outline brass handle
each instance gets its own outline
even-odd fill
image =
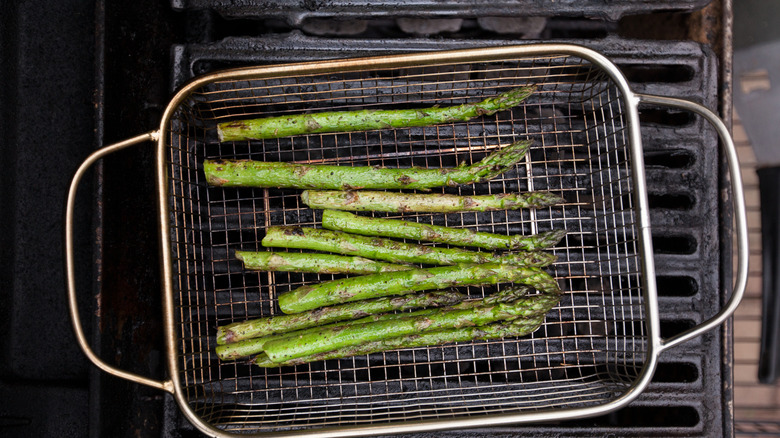
[[[737,250],[737,266],[735,283],[730,298],[719,312],[702,323],[668,339],[662,340],[661,349],[665,350],[699,335],[719,325],[735,311],[744,294],[746,286],[748,273],[748,240],[745,204],[740,167],[734,143],[723,121],[714,113],[705,107],[696,103],[682,99],[651,95],[637,94],[639,102],[675,108],[692,112],[705,118],[716,130],[720,138],[727,162],[731,180],[732,202],[734,206],[734,210]]]
[[[159,131],[151,131],[124,141],[109,145],[94,152],[80,165],[72,179],[68,194],[65,212],[64,245],[65,266],[69,308],[73,329],[80,347],[89,360],[103,371],[118,377],[173,393],[175,389],[171,380],[159,381],[121,370],[105,362],[94,353],[85,337],[82,327],[77,305],[73,244],[73,230],[75,197],[79,183],[86,171],[98,160],[109,154],[139,143],[158,140]]]

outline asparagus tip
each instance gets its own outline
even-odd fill
[[[551,247],[556,245],[561,242],[561,240],[567,235],[567,231],[563,229],[557,229],[546,232],[544,238],[544,243],[546,247]]]
[[[530,140],[521,140],[501,148],[470,167],[471,173],[476,176],[475,182],[484,182],[510,170],[514,166],[525,156],[530,147],[533,142]]]
[[[536,208],[540,208],[547,207],[560,204],[565,203],[565,199],[561,195],[546,191],[528,192],[528,199],[529,207]]]
[[[502,102],[502,106],[506,107],[511,106],[518,104],[524,100],[534,92],[537,88],[535,84],[531,85],[515,88],[501,94],[497,95],[494,99]]]

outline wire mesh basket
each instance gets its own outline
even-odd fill
[[[119,371],[101,361],[81,342],[89,357],[105,370],[174,393],[183,411],[196,426],[212,435],[283,433],[294,434],[367,435],[572,418],[601,414],[620,407],[638,395],[651,378],[659,352],[720,324],[737,306],[745,283],[739,276],[730,300],[717,315],[672,339],[661,340],[637,110],[640,101],[686,109],[704,116],[715,125],[727,149],[732,146],[726,129],[712,112],[683,100],[632,94],[619,70],[599,54],[573,45],[532,45],[239,69],[207,76],[188,84],[169,104],[159,130],[101,150],[85,162],[83,169],[113,149],[152,139],[158,142],[158,185],[164,297],[170,381],[158,382]],[[276,225],[320,226],[321,213],[302,204],[299,190],[208,187],[201,166],[205,158],[398,167],[448,167],[475,162],[500,147],[525,138],[534,142],[524,161],[491,182],[433,190],[442,193],[477,195],[546,190],[561,194],[566,202],[552,207],[523,210],[442,214],[376,213],[372,215],[502,234],[528,234],[564,228],[568,235],[552,250],[559,259],[549,269],[565,293],[539,330],[525,337],[405,349],[279,368],[259,368],[245,362],[220,362],[214,353],[216,326],[280,313],[275,296],[299,286],[334,279],[335,275],[245,271],[233,250],[260,250],[265,228]],[[268,116],[359,109],[421,108],[476,102],[510,89],[535,84],[536,92],[517,107],[469,121],[422,127],[304,135],[266,140],[219,142],[215,128],[218,122]],[[738,234],[744,225],[739,170],[732,165]],[[469,287],[462,290],[474,299],[495,292],[497,287]],[[71,313],[78,335],[81,331],[74,302]],[[747,245],[740,239],[740,258]]]

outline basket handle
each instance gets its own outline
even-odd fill
[[[636,94],[640,103],[652,104],[660,106],[665,106],[692,112],[701,116],[709,122],[716,130],[725,154],[731,179],[732,202],[734,207],[737,249],[737,266],[735,282],[729,299],[718,313],[700,324],[672,337],[661,341],[661,351],[670,348],[699,335],[715,327],[731,316],[739,304],[745,292],[748,274],[748,237],[745,204],[741,173],[735,146],[727,127],[724,123],[716,114],[700,104],[683,99],[652,95]]]
[[[148,141],[156,141],[159,136],[159,131],[152,131],[102,148],[90,154],[79,167],[72,179],[68,194],[65,211],[64,238],[65,266],[69,308],[73,329],[80,347],[90,361],[102,370],[117,377],[123,378],[133,382],[146,385],[173,393],[173,385],[170,380],[162,381],[153,380],[136,374],[124,371],[106,363],[93,352],[84,334],[77,306],[73,243],[73,230],[75,197],[79,183],[86,171],[98,160],[105,156],[136,144]]]

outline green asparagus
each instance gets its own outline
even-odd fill
[[[472,229],[447,227],[394,219],[375,218],[360,216],[345,211],[325,210],[322,216],[322,227],[326,229],[370,236],[377,236],[419,240],[463,246],[470,246],[493,250],[503,249],[532,251],[549,248],[558,243],[566,235],[566,230],[554,230],[532,235],[503,235],[484,232],[478,232]]]
[[[272,362],[280,362],[365,343],[443,329],[485,325],[494,322],[538,315],[542,311],[555,305],[561,297],[557,294],[543,294],[523,297],[510,303],[502,303],[465,309],[446,309],[423,316],[398,318],[366,324],[354,325],[334,325],[322,327],[317,330],[306,331],[297,336],[291,336],[278,339],[265,343],[263,349]]]
[[[301,193],[302,202],[313,209],[324,209],[358,211],[404,212],[429,212],[442,213],[472,211],[489,211],[528,208],[540,208],[562,203],[563,199],[559,196],[546,191],[540,191],[521,193],[505,193],[493,195],[471,196],[461,196],[445,194],[415,194],[379,191],[323,191],[307,190]]]
[[[291,291],[278,295],[278,303],[284,313],[297,313],[321,307],[348,302],[393,295],[402,295],[417,291],[434,290],[453,286],[482,285],[511,282],[529,285],[543,292],[559,293],[559,285],[550,275],[538,268],[517,266],[498,263],[488,263],[477,265],[459,265],[376,274],[334,280],[312,285],[305,285]]]
[[[321,273],[328,274],[366,274],[397,271],[411,269],[411,266],[379,262],[361,257],[342,256],[330,254],[302,253],[267,252],[235,251],[236,257],[244,262],[244,267],[249,270],[296,272]]]
[[[388,313],[375,315],[371,315],[358,319],[348,320],[334,323],[322,326],[315,326],[295,331],[276,333],[264,336],[246,339],[231,343],[219,345],[215,349],[216,353],[220,360],[232,360],[258,353],[264,351],[264,346],[269,342],[294,336],[298,336],[327,327],[338,325],[360,325],[411,316],[423,316],[435,313],[436,309],[427,308],[409,313]]]
[[[544,321],[544,314],[503,322],[474,327],[467,327],[446,329],[398,337],[351,346],[289,360],[278,363],[274,362],[264,353],[258,354],[251,362],[260,367],[266,368],[298,365],[311,362],[332,359],[337,359],[385,351],[428,346],[441,345],[456,342],[466,342],[474,340],[488,340],[512,337],[519,337],[527,335],[535,331]]]
[[[439,291],[433,292],[391,297],[386,297],[322,308],[316,310],[290,315],[281,315],[270,317],[254,319],[218,327],[217,332],[217,343],[220,345],[280,332],[289,332],[340,321],[362,318],[368,315],[415,308],[450,306],[462,301],[466,298],[460,293],[453,291]]]
[[[302,164],[245,160],[204,160],[204,168],[207,182],[214,186],[237,187],[274,187],[281,188],[349,190],[356,189],[427,189],[437,187],[484,182],[506,172],[522,159],[530,145],[531,141],[519,141],[500,149],[476,163],[468,166],[464,165],[452,168],[429,169],[417,167],[405,168],[388,168],[373,166],[348,166],[313,164]]]
[[[557,258],[553,254],[542,252],[526,252],[498,255],[486,252],[478,252],[455,248],[442,248],[402,242],[386,239],[313,228],[276,226],[268,228],[262,242],[264,247],[274,247],[308,249],[344,254],[394,262],[416,263],[437,265],[474,264],[492,262],[506,263],[522,266],[531,266],[542,267],[550,265]]]
[[[297,330],[292,323],[285,326],[286,331],[263,335],[257,333],[253,334],[258,337],[249,338],[243,333],[241,339],[234,342],[216,346],[216,354],[222,360],[233,360],[262,352],[265,344],[274,340],[295,336],[300,336],[306,333],[318,330],[328,322],[323,318],[316,318],[316,325],[306,328],[300,326]],[[449,307],[451,309],[471,309],[480,306],[512,302],[526,295],[531,288],[521,285],[504,289],[497,293],[478,300],[462,301]],[[358,319],[331,322],[331,325],[361,325],[385,321],[392,319],[411,317],[420,317],[432,314],[441,310],[427,308],[410,313],[394,313],[374,314]],[[333,307],[331,309],[349,306],[353,309],[364,311],[372,307],[371,300],[367,300]],[[323,309],[302,313],[305,319],[321,311],[325,314],[331,313]],[[250,322],[248,326],[235,327],[242,330],[254,328],[255,324]],[[455,292],[450,292],[454,294],[452,298],[453,302],[464,298]],[[277,316],[278,321],[286,322],[283,316]],[[220,343],[220,337],[224,338],[218,330],[218,343]],[[265,326],[266,322],[262,322],[257,326]],[[401,307],[396,310],[404,310],[408,307]],[[277,329],[283,324],[274,324]],[[436,301],[428,301],[439,305]],[[421,306],[427,303],[419,302]],[[287,315],[293,317],[298,315]],[[443,300],[441,305],[445,305]]]
[[[220,141],[241,141],[245,140],[278,138],[299,135],[335,132],[361,131],[393,128],[420,127],[468,120],[485,115],[489,115],[516,106],[534,92],[535,86],[528,86],[514,89],[479,102],[447,107],[433,107],[418,109],[378,110],[364,110],[302,114],[226,122],[217,124],[217,131]]]

